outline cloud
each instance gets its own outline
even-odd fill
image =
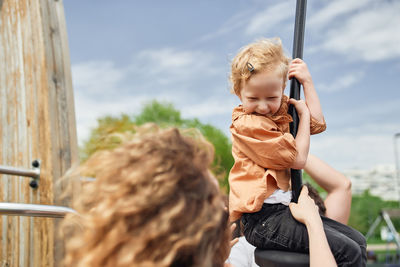
[[[342,8],[335,13],[335,9],[324,19],[324,14],[328,12],[329,6],[322,10],[311,19],[313,27],[313,36],[319,36],[320,43],[316,46],[320,49],[343,55],[353,60],[361,60],[369,62],[376,62],[400,57],[400,33],[397,26],[400,25],[400,16],[397,14],[400,9],[400,1],[385,1],[375,2],[363,0],[365,1],[354,1],[346,2],[346,8],[348,3],[351,4],[350,15]],[[347,14],[344,16],[337,16]]]
[[[360,79],[364,77],[364,72],[360,71],[357,72],[349,73],[345,75],[341,76],[340,76],[333,81],[329,83],[321,83],[317,85],[318,89],[323,92],[329,92],[329,93],[341,91],[349,88],[356,84],[356,83],[360,81]]]
[[[219,27],[214,31],[200,37],[197,41],[202,42],[211,40],[235,31],[235,36],[239,36],[243,33],[248,36],[264,35],[269,32],[278,28],[280,29],[287,26],[293,27],[294,13],[296,4],[294,0],[290,0],[273,5],[269,5],[265,8],[265,1],[261,1],[258,5],[249,5],[248,8],[242,10],[239,13],[235,14],[228,19]]]
[[[209,117],[227,114],[230,119],[231,112],[236,105],[238,105],[238,101],[236,97],[229,98],[225,98],[223,102],[221,98],[212,98],[206,99],[199,103],[192,105],[187,105],[182,107],[182,114],[186,117],[193,117],[200,118]]]
[[[400,124],[398,119],[398,115],[400,111],[399,102],[400,104],[400,99],[393,98],[388,100],[372,100],[372,103],[366,104],[357,103],[357,104],[345,110],[339,109],[333,111],[335,116],[328,120],[331,121],[342,126],[343,124],[348,125],[351,123],[358,129],[363,129],[362,132],[376,132],[376,131],[388,133],[392,133],[400,131]],[[338,130],[345,132],[348,130],[354,128],[348,128],[344,129],[338,126]]]
[[[114,63],[110,61],[90,61],[72,65],[72,73],[74,90],[75,106],[77,124],[78,140],[80,144],[89,137],[90,129],[96,126],[97,122],[97,118],[107,115],[118,115],[121,113],[131,113],[135,112],[140,108],[139,104],[149,98],[145,96],[136,95],[125,93],[128,86],[126,82],[130,74],[128,69],[116,67]]]
[[[127,74],[127,70],[120,68],[116,67],[113,62],[109,61],[90,61],[72,65],[72,72],[74,84],[75,88],[80,88],[85,91],[86,94],[90,94],[101,95],[113,93],[114,92],[110,92],[110,88],[116,88],[123,80]]]
[[[134,55],[129,63],[125,67],[117,66],[111,61],[92,61],[79,63],[72,66],[73,81],[75,94],[78,139],[81,144],[90,135],[90,129],[96,126],[97,118],[107,115],[118,115],[122,113],[133,114],[137,113],[141,110],[142,104],[152,99],[171,102],[179,109],[185,110],[185,116],[210,117],[215,111],[219,114],[224,111],[218,103],[227,103],[224,96],[227,92],[224,68],[217,63],[213,54],[197,50],[180,50],[168,47],[154,50],[143,50]],[[214,87],[221,83],[220,89],[213,90],[210,84]],[[230,114],[231,107],[225,111]],[[213,108],[214,104],[218,109]]]
[[[201,42],[205,42],[219,37],[239,29],[248,24],[249,19],[253,16],[255,10],[251,9],[247,9],[234,15],[227,20],[216,30],[205,35],[200,37],[197,41]]]
[[[393,137],[396,132],[400,132],[400,124],[395,122],[384,122],[380,121],[376,122],[365,122],[361,124],[356,126],[346,127],[347,128],[341,130],[341,134],[345,134],[350,136],[367,134],[372,135],[382,135],[389,136]]]
[[[338,115],[339,120],[345,122],[351,122],[350,126],[344,126],[336,127],[332,130],[329,126],[333,124],[328,120],[328,126],[327,131],[321,134],[312,136],[310,144],[310,153],[314,154],[327,162],[334,167],[341,171],[352,169],[370,169],[375,166],[381,164],[395,164],[394,137],[395,133],[400,132],[400,125],[397,120],[383,120],[381,115],[387,112],[392,112],[395,105],[395,101],[387,103],[387,109],[383,106],[380,114],[381,120],[370,120],[371,114],[375,114],[379,109],[381,103],[376,103],[376,107],[364,107],[352,110],[350,116],[344,112]],[[398,140],[398,148],[400,153],[400,140]],[[367,118],[367,121],[359,122],[363,118]]]
[[[268,6],[268,7],[252,16],[251,20],[249,21],[248,25],[245,29],[245,33],[248,35],[253,35],[264,34],[272,30],[282,23],[288,23],[289,18],[291,20],[290,23],[293,23],[294,13],[295,15],[294,1],[284,1],[272,6]]]
[[[313,14],[312,13],[310,17],[307,22],[307,27],[313,29],[320,29],[327,26],[329,27],[333,24],[339,23],[341,19],[345,15],[350,15],[361,8],[369,7],[367,6],[374,0],[355,0],[351,1],[347,0],[334,0],[336,1],[331,1],[325,6],[318,10]]]
[[[194,76],[203,75],[203,76],[212,75],[222,70],[218,65],[214,63],[214,56],[210,53],[197,50],[179,50],[172,48],[161,48],[163,49],[151,50],[144,50],[135,55],[130,69],[134,72],[142,74],[147,74],[156,77],[156,75],[164,78],[166,77],[169,82],[175,81],[190,80],[194,78]],[[165,81],[165,79],[160,79],[160,81]]]
[[[91,97],[82,92],[76,90],[75,97],[75,106],[77,126],[78,140],[80,146],[89,136],[92,128],[96,127],[98,118],[108,115],[117,116],[123,113],[132,114],[139,112],[141,108],[141,104],[150,100],[150,96],[138,96],[134,95],[117,97],[103,100],[95,97]]]
[[[314,154],[324,160],[338,170],[343,171],[350,169],[369,169],[376,165],[386,163],[394,163],[393,135],[389,134],[368,134],[370,133],[356,135],[342,134],[335,134],[329,133],[325,135],[317,136],[311,138],[311,142],[310,153]]]
[[[306,28],[306,36],[312,36],[312,46],[307,47],[308,51],[314,53],[322,50],[342,55],[351,60],[360,60],[370,62],[376,62],[400,57],[400,34],[398,27],[400,20],[398,13],[400,6],[399,1],[348,0],[337,0],[333,1],[325,1],[325,5],[312,3],[308,5]],[[237,15],[242,19],[228,22],[215,32],[207,35],[207,39],[223,34],[234,29],[238,30],[241,26],[245,26],[243,30],[246,35],[250,36],[278,34],[285,36],[292,29],[295,15],[295,1],[281,1],[276,4],[268,6],[260,11],[251,10],[255,14],[243,16],[250,8]]]

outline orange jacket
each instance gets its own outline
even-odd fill
[[[290,186],[290,167],[297,157],[297,153],[295,141],[293,137],[289,132],[289,124],[292,120],[291,116],[287,114],[288,107],[287,100],[287,96],[283,95],[281,107],[276,114],[264,116],[262,115],[244,113],[243,107],[239,106],[234,109],[232,115],[232,124],[230,128],[232,135],[232,152],[235,162],[230,172],[229,179],[230,189],[229,200],[230,220],[234,221],[240,218],[243,213],[251,213],[259,211],[265,199],[269,197],[275,190],[279,188],[285,191],[289,190]],[[319,123],[316,119],[311,118],[310,128],[311,134],[316,134],[322,132],[326,129],[326,123]]]

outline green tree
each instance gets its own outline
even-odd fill
[[[188,128],[197,128],[205,137],[210,143],[212,143],[215,149],[215,155],[213,165],[213,170],[218,177],[219,177],[220,185],[228,194],[229,190],[228,176],[231,168],[233,166],[234,160],[231,153],[232,145],[229,138],[219,129],[209,124],[204,124],[195,118],[191,120],[185,120],[183,127]]]
[[[150,122],[156,123],[160,128],[175,127],[182,129],[193,128],[197,128],[210,143],[212,143],[215,149],[215,157],[212,166],[212,170],[219,180],[221,186],[227,194],[229,190],[228,175],[233,163],[233,158],[231,152],[231,143],[228,137],[219,129],[209,124],[205,124],[196,119],[183,119],[180,112],[170,103],[164,103],[154,100],[144,105],[142,111],[137,115],[129,116],[125,114],[116,117],[106,116],[98,119],[98,125],[91,132],[89,139],[83,145],[81,149],[81,156],[82,160],[86,159],[97,150],[107,149],[111,149],[117,146],[122,142],[118,133],[135,133],[135,127]]]
[[[352,197],[352,201],[351,214],[349,220],[349,225],[359,231],[365,235],[368,231],[370,227],[379,215],[382,209],[389,209],[398,208],[398,201],[383,201],[380,197],[374,196],[370,194],[369,190],[366,190],[363,194],[354,196]],[[391,218],[392,221],[396,229],[400,229],[400,218]],[[381,222],[380,226],[377,227],[374,235],[377,239],[379,236],[379,229],[381,225],[385,225],[385,223]]]
[[[154,100],[145,105],[140,114],[132,118],[133,122],[139,125],[149,122],[157,123],[161,127],[177,127],[182,129],[195,128],[199,130],[210,143],[212,143],[215,149],[215,157],[212,166],[214,173],[219,179],[221,187],[227,192],[229,191],[228,176],[230,170],[234,162],[231,152],[231,143],[229,138],[219,129],[209,124],[205,124],[196,119],[183,119],[180,112],[170,103],[162,103]]]
[[[111,149],[119,145],[121,141],[117,136],[111,135],[114,133],[119,133],[130,132],[134,133],[134,123],[128,115],[123,114],[118,117],[105,116],[97,120],[97,127],[91,130],[91,133],[89,139],[83,143],[83,144],[80,148],[80,157],[83,162],[91,155],[98,150]]]
[[[184,121],[181,117],[180,111],[176,110],[171,103],[162,103],[154,100],[144,105],[144,106],[139,115],[133,117],[133,122],[138,125],[141,125],[148,122],[153,122],[157,124],[161,127],[165,127],[172,126],[181,127]]]

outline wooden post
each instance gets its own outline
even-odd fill
[[[34,159],[41,160],[41,175],[38,189],[32,189],[29,185],[29,179],[15,176],[4,175],[0,176],[0,201],[5,202],[40,204],[61,204],[59,198],[62,188],[56,183],[70,166],[78,162],[77,138],[76,131],[73,95],[66,27],[62,0],[0,0],[0,160],[1,165],[29,168]],[[0,216],[0,266],[55,266],[62,260],[62,250],[56,240],[56,219],[4,216]]]

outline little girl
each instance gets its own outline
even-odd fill
[[[305,252],[309,252],[307,228],[293,218],[288,207],[291,200],[290,181],[290,168],[302,169],[306,163],[309,150],[310,134],[316,134],[325,130],[326,126],[319,100],[306,64],[300,59],[294,59],[289,66],[289,58],[284,54],[280,38],[262,40],[248,45],[241,49],[233,60],[230,78],[233,86],[233,91],[243,103],[233,110],[231,130],[233,143],[232,152],[235,162],[229,176],[230,189],[229,202],[231,222],[241,218],[244,228],[244,234],[248,242],[259,248]],[[330,219],[322,217],[327,238],[333,254],[339,266],[366,266],[366,246],[365,239],[358,231]],[[303,86],[306,101],[290,99],[283,94],[287,79],[295,77]],[[289,124],[293,119],[287,114],[288,104],[294,105],[299,115],[299,125],[296,139],[289,132]]]

